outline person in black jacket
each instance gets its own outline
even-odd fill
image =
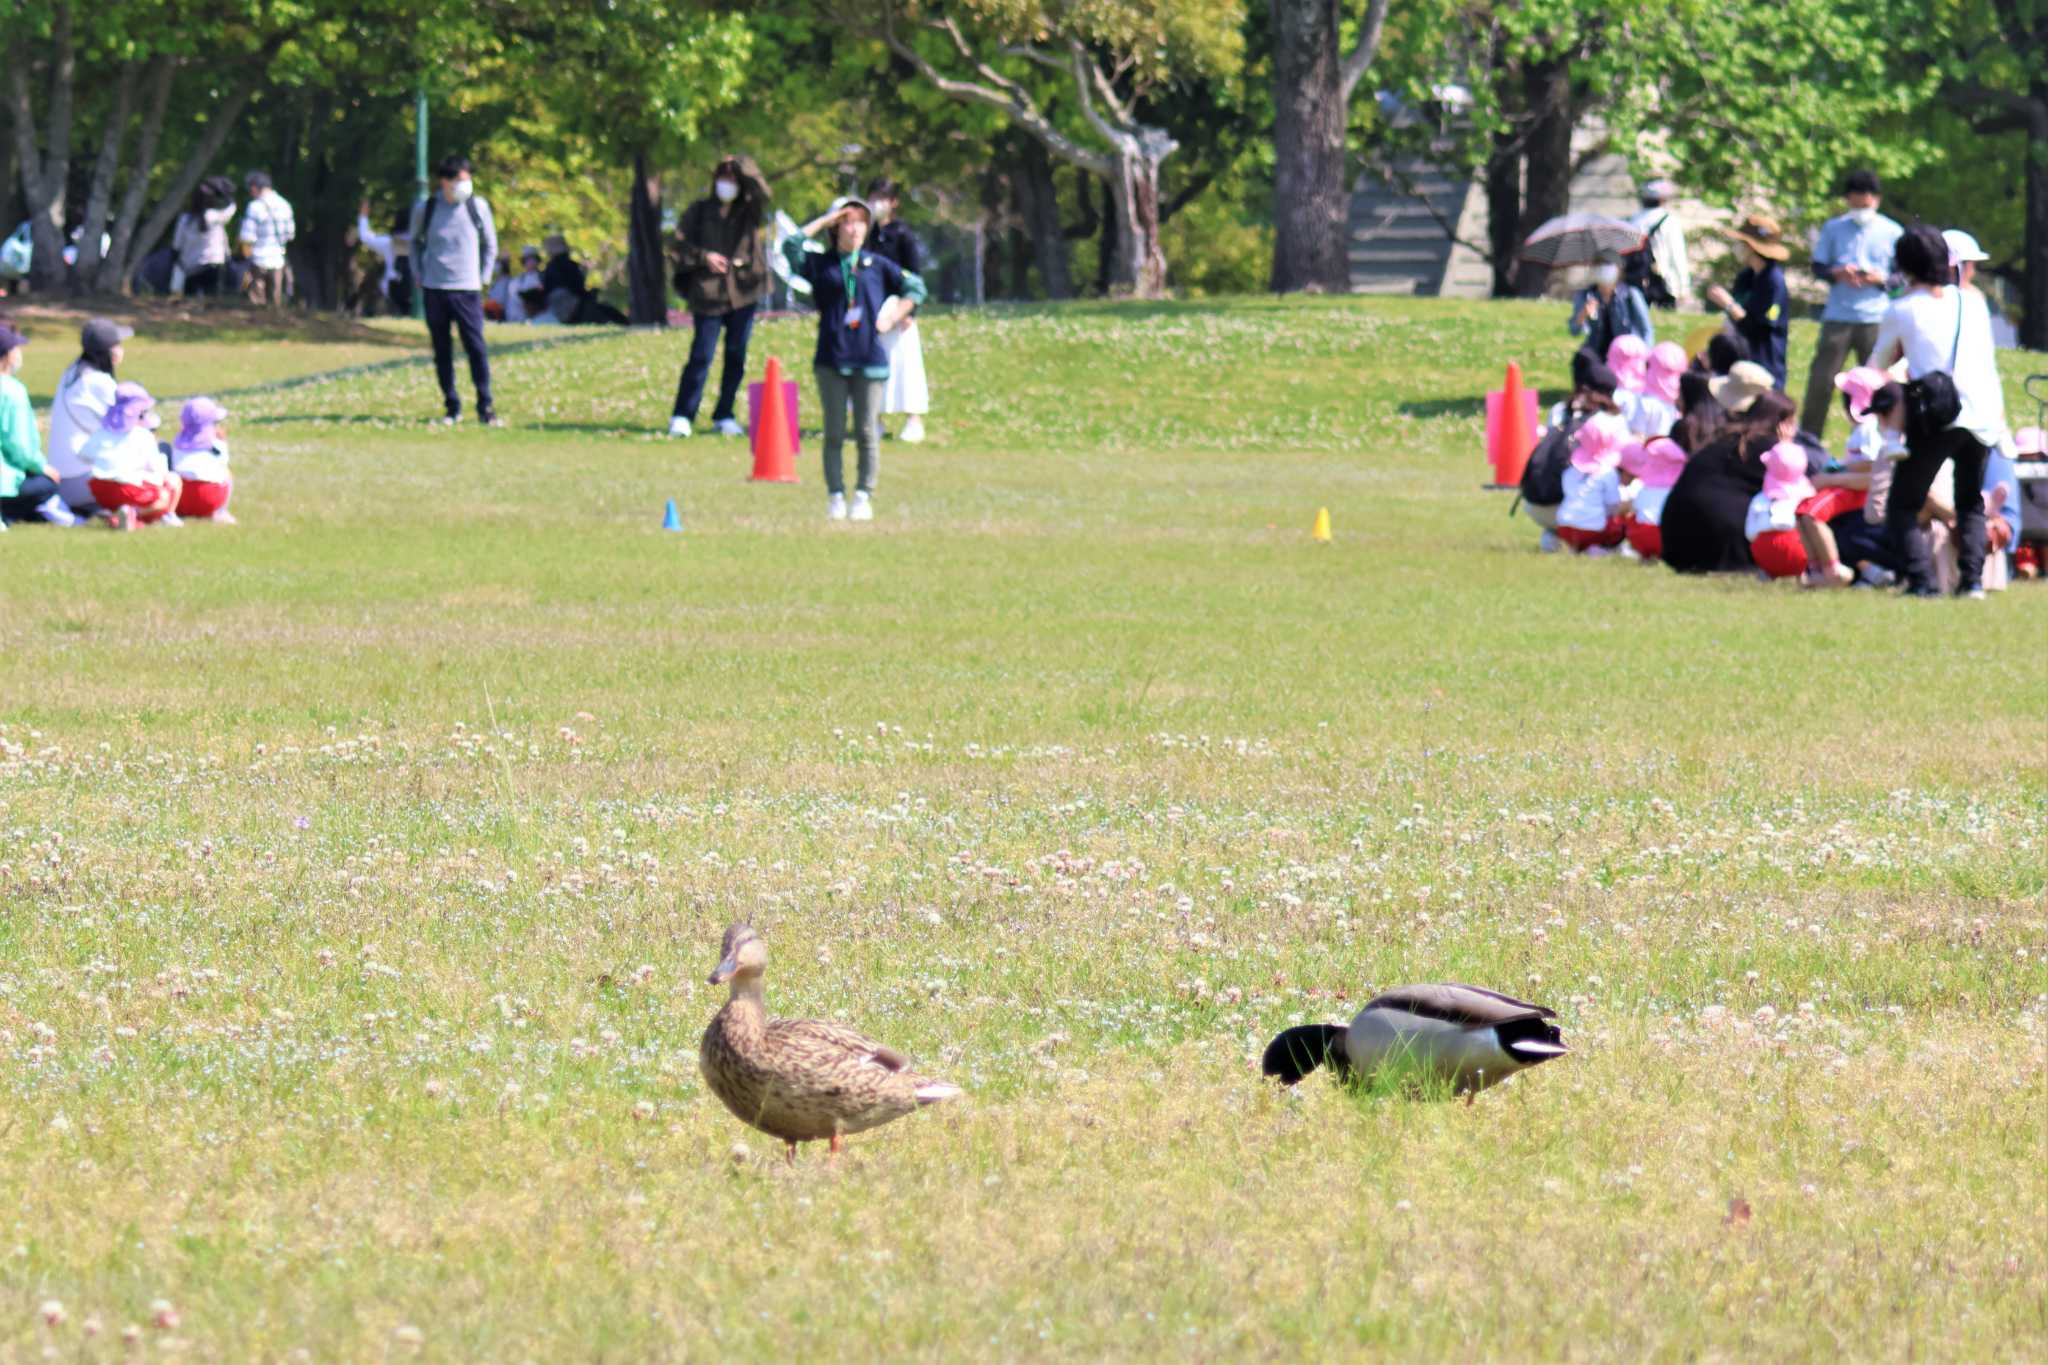
[[[920,332],[915,317],[907,313],[899,324],[880,338],[890,367],[880,406],[881,414],[906,414],[900,437],[907,444],[925,440],[924,418],[929,410],[929,395]],[[901,190],[895,181],[884,178],[871,182],[866,197],[876,219],[868,240],[869,249],[893,261],[902,271],[922,276],[926,267],[926,250],[914,232],[897,217]]]
[[[1789,299],[1783,267],[1790,254],[1776,219],[1753,213],[1728,232],[1739,243],[1744,266],[1729,289],[1715,284],[1706,291],[1707,300],[1726,314],[1749,350],[1749,357],[1770,372],[1778,389],[1786,388],[1789,327]]]

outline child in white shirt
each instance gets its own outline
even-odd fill
[[[170,469],[182,482],[176,512],[181,518],[200,517],[224,524],[234,524],[236,519],[226,506],[232,494],[228,447],[220,432],[229,416],[228,410],[208,396],[191,399],[182,408],[180,433],[172,447]]]
[[[1644,442],[1669,435],[1680,415],[1681,380],[1689,365],[1684,349],[1674,342],[1662,342],[1650,351],[1644,368],[1644,382],[1628,411],[1631,432]]]
[[[1805,451],[1795,442],[1785,441],[1773,446],[1761,456],[1765,475],[1762,490],[1751,499],[1744,526],[1754,564],[1772,579],[1803,576],[1808,567],[1808,558],[1797,528],[1800,506],[1817,493],[1808,477]]]
[[[161,420],[154,411],[154,400],[139,383],[118,383],[113,402],[102,419],[101,427],[85,441],[79,455],[90,467],[89,487],[95,502],[108,514],[115,530],[133,530],[137,522],[181,525],[175,512],[180,490],[179,479],[170,473],[164,451],[153,435]]]
[[[1604,414],[1591,417],[1579,428],[1571,457],[1562,479],[1564,498],[1558,509],[1556,533],[1561,541],[1576,551],[1595,557],[1607,554],[1625,539],[1625,526],[1620,515],[1621,493],[1617,471],[1628,436],[1626,422],[1617,415]]]
[[[1639,444],[1632,444],[1624,448],[1621,465],[1640,482],[1625,521],[1626,540],[1646,562],[1661,557],[1661,513],[1671,491],[1686,466],[1687,453],[1667,436],[1659,435]]]

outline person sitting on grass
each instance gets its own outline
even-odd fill
[[[66,505],[81,518],[97,513],[89,486],[91,475],[89,458],[82,451],[101,426],[114,401],[117,385],[116,370],[124,358],[124,343],[134,335],[132,329],[105,318],[92,318],[82,326],[80,357],[60,376],[52,402],[48,456]]]
[[[892,298],[901,296],[914,304],[923,302],[927,293],[921,277],[864,248],[872,216],[867,203],[846,196],[783,245],[791,271],[809,281],[820,321],[814,364],[824,422],[822,453],[830,519],[872,520],[872,501],[879,466],[879,409],[890,363],[880,339],[877,317]],[[859,462],[856,487],[849,505],[844,485],[843,454],[848,404],[852,405]],[[833,232],[833,250],[823,252],[808,240],[829,226]]]
[[[1624,447],[1622,466],[1640,482],[1624,521],[1627,544],[1645,562],[1659,560],[1662,552],[1661,524],[1664,505],[1684,468],[1687,456],[1683,448],[1667,436],[1657,435],[1645,442]]]
[[[1770,373],[1749,362],[1741,362],[1727,377],[1713,382],[1714,399],[1731,414],[1726,425],[1699,449],[1690,449],[1686,465],[1667,497],[1661,521],[1662,561],[1680,573],[1747,572],[1754,568],[1746,529],[1750,504],[1763,485],[1762,452],[1796,437],[1796,411],[1790,400],[1772,387]]]
[[[1668,435],[1679,420],[1682,380],[1688,364],[1683,348],[1669,341],[1656,344],[1646,358],[1643,381],[1627,411],[1631,431],[1643,441]]]
[[[1556,534],[1570,548],[1589,557],[1605,556],[1622,543],[1626,533],[1621,511],[1621,494],[1617,470],[1629,435],[1625,421],[1617,414],[1601,414],[1586,421],[1580,428],[1563,478],[1564,500],[1558,508]]]
[[[75,520],[61,499],[53,472],[42,454],[38,429],[26,388],[16,376],[23,363],[26,338],[10,326],[0,322],[0,529],[9,521],[45,520],[67,525]]]
[[[1764,475],[1761,489],[1752,496],[1746,515],[1744,532],[1749,542],[1751,560],[1762,573],[1773,579],[1804,576],[1809,562],[1799,532],[1798,511],[1815,497],[1817,491],[1808,476],[1805,452],[1796,442],[1785,439],[1764,452],[1761,458]]]
[[[229,413],[219,402],[204,396],[189,400],[182,409],[180,434],[173,443],[170,469],[181,481],[181,491],[175,511],[180,518],[206,518],[221,524],[234,524],[236,519],[226,506],[233,492],[227,445],[221,433]]]
[[[181,490],[179,478],[170,472],[164,450],[153,435],[160,423],[152,396],[138,383],[122,381],[98,431],[87,442],[83,452],[91,467],[90,489],[97,504],[108,513],[113,529],[131,532],[138,522],[181,526],[175,511]]]

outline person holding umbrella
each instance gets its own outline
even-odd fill
[[[1724,312],[1750,351],[1750,358],[1772,374],[1776,389],[1785,390],[1787,379],[1787,351],[1789,332],[1789,297],[1782,266],[1790,254],[1777,220],[1761,214],[1749,214],[1728,233],[1738,242],[1744,265],[1730,288],[1711,285],[1704,295],[1710,304]]]
[[[1568,326],[1569,335],[1587,338],[1586,345],[1599,356],[1605,358],[1617,337],[1634,335],[1653,347],[1656,340],[1648,302],[1641,289],[1623,280],[1619,256],[1611,253],[1603,255],[1594,266],[1592,283],[1577,293]]]

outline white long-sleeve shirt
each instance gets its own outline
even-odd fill
[[[387,292],[397,277],[395,262],[397,258],[396,243],[398,239],[391,235],[374,233],[367,215],[359,215],[357,222],[357,235],[360,243],[378,255],[384,266],[381,288]]]
[[[1690,299],[1692,292],[1686,244],[1682,225],[1674,208],[1670,204],[1641,210],[1630,219],[1633,226],[1647,233],[1652,269],[1663,278],[1676,300],[1682,303]]]
[[[113,375],[80,363],[64,373],[53,399],[47,460],[60,480],[90,477],[90,458],[83,452],[88,442],[101,428],[103,418],[115,401],[117,382]]]
[[[1563,498],[1556,515],[1557,525],[1585,531],[1602,531],[1617,511],[1621,499],[1619,477],[1615,471],[1608,470],[1596,476],[1589,476],[1575,467],[1567,467],[1562,477]]]

